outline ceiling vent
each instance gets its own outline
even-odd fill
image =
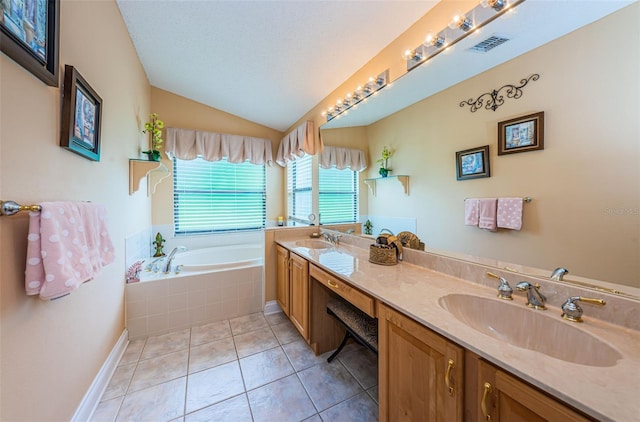
[[[504,35],[493,34],[486,39],[471,47],[469,50],[482,53],[485,53],[502,44],[510,40],[511,39]]]

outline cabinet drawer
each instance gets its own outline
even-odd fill
[[[351,286],[347,283],[333,276],[314,265],[310,265],[310,276],[312,277],[332,291],[336,293],[361,310],[370,316],[375,317],[375,303],[373,298]]]

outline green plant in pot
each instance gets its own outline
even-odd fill
[[[151,161],[160,161],[161,157],[160,149],[162,146],[163,141],[162,136],[162,129],[164,126],[164,122],[159,119],[159,115],[156,113],[152,113],[150,116],[150,120],[144,124],[145,130],[144,128],[143,133],[151,133],[151,149],[146,151],[142,151],[143,153],[148,155],[148,159]]]
[[[387,177],[389,173],[389,172],[393,171],[388,167],[388,159],[392,156],[394,152],[391,150],[386,147],[388,146],[384,146],[382,151],[381,158],[377,160],[377,164],[378,162],[380,164],[379,173],[381,177]]]

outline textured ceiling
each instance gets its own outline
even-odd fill
[[[180,0],[162,1],[140,0],[116,0],[151,85],[283,132],[366,63],[435,5],[439,1],[319,1],[315,0],[293,1],[246,1]]]

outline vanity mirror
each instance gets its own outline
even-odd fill
[[[343,131],[357,130],[365,136],[371,158],[386,144],[399,152],[394,156],[394,171],[411,176],[411,196],[407,196],[393,184],[379,184],[375,197],[361,189],[362,200],[367,204],[366,215],[417,219],[416,234],[426,243],[428,252],[440,253],[522,273],[548,277],[557,266],[571,270],[562,281],[585,283],[638,296],[640,289],[640,179],[638,171],[640,128],[637,123],[640,62],[640,4],[629,1],[594,2],[524,1],[511,16],[498,19],[455,45],[453,49],[404,74],[368,102],[320,127],[327,145]],[[463,225],[464,199],[468,197],[519,197],[532,196],[533,201],[524,205],[522,230],[487,231]],[[545,114],[545,150],[497,156],[498,122],[544,110]],[[519,99],[506,103],[496,111],[482,110],[472,113],[458,106],[460,101],[536,72],[541,78]],[[455,151],[489,143],[492,177],[459,182],[455,178]],[[484,54],[469,49],[496,33],[509,37],[509,41]],[[360,178],[375,177],[376,167],[371,165]]]

